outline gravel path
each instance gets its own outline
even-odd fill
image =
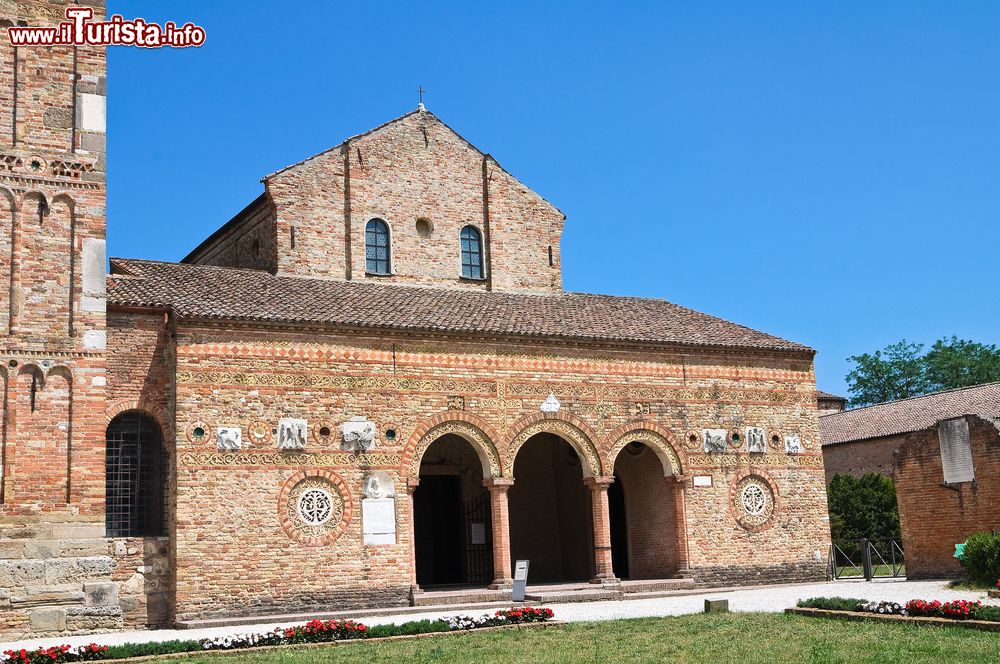
[[[731,611],[776,613],[794,605],[800,599],[821,596],[839,596],[902,602],[915,598],[938,599],[944,601],[959,599],[986,599],[986,593],[948,589],[945,581],[880,580],[869,583],[861,581],[842,581],[750,588],[742,590],[723,589],[718,591],[707,590],[691,595],[617,601],[605,601],[546,605],[555,612],[557,619],[573,622],[583,621],[683,615],[702,612],[705,599],[728,599]],[[299,623],[261,623],[261,624],[189,630],[161,630],[122,632],[58,638],[45,638],[0,644],[0,650],[67,644],[78,645],[94,642],[109,645],[131,642],[155,642],[179,639],[202,639],[249,632],[260,632]],[[365,615],[361,620],[368,625],[405,622],[411,620],[446,617],[459,613],[482,614],[486,609],[466,610],[444,607],[411,613],[382,616]]]

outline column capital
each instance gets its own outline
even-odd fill
[[[500,477],[495,477],[491,478],[483,479],[483,486],[492,492],[495,491],[506,491],[514,484],[514,480],[510,478]]]
[[[688,475],[678,474],[680,475],[668,475],[664,477],[668,485],[673,484],[682,485],[686,484],[690,478]]]
[[[408,478],[406,482],[406,487],[407,493],[412,495],[419,485],[420,481],[419,478]]]
[[[606,491],[611,484],[615,481],[613,476],[593,476],[584,478],[584,484],[594,491]]]

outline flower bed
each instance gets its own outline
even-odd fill
[[[109,647],[96,644],[74,647],[66,645],[32,650],[7,650],[0,659],[0,664],[58,664],[72,662],[123,659],[155,655],[204,651],[245,649],[272,646],[295,645],[440,633],[548,622],[554,619],[553,611],[547,608],[516,607],[478,616],[456,616],[446,620],[422,620],[395,625],[391,624],[372,627],[351,620],[314,620],[302,625],[265,632],[251,632],[208,639],[160,643],[130,644]]]
[[[832,617],[847,616],[862,618],[864,614],[873,614],[873,617],[891,617],[903,619],[930,619],[937,624],[961,622],[994,625],[988,628],[1000,631],[1000,607],[984,605],[979,601],[957,600],[943,603],[937,600],[929,600],[913,599],[902,605],[896,602],[855,600],[840,598],[812,598],[799,601],[796,608],[787,611],[804,615],[827,615]],[[856,602],[854,606],[849,606],[852,601]]]

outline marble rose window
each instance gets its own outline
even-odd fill
[[[460,238],[462,273],[462,278],[479,279],[484,279],[482,245],[482,240],[480,232],[476,227],[470,225],[464,227],[461,231]]]
[[[366,262],[366,272],[370,274],[385,275],[391,274],[390,245],[390,234],[388,225],[383,219],[373,218],[367,222],[365,236]]]
[[[165,534],[166,459],[160,427],[154,417],[139,411],[128,411],[113,418],[106,431],[106,536],[111,537],[128,537],[159,536]]]

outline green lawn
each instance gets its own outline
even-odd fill
[[[957,628],[923,627],[852,622],[774,614],[703,614],[682,617],[623,620],[614,622],[584,623],[532,629],[436,636],[411,640],[352,644],[305,650],[292,650],[185,659],[184,663],[225,664],[232,662],[306,664],[320,662],[548,663],[679,662],[758,662],[796,664],[800,662],[857,664],[863,662],[882,664],[920,661],[935,662],[1000,662],[1000,634]]]

